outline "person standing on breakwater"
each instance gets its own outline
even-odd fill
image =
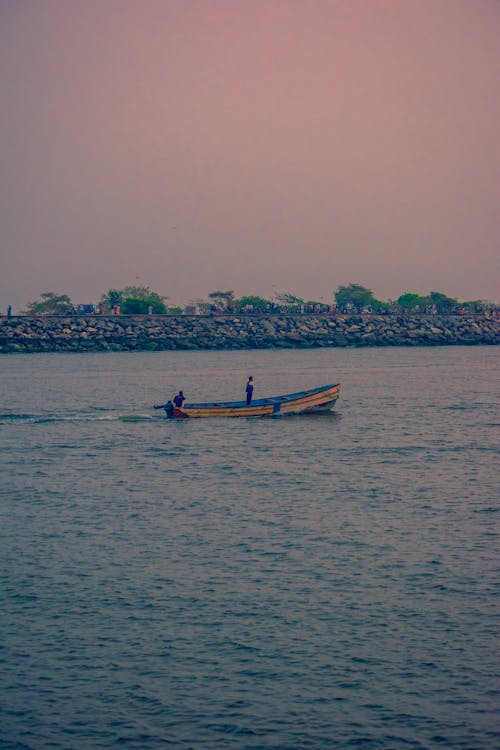
[[[252,396],[253,396],[254,384],[253,377],[249,376],[246,386],[246,404],[249,405],[251,404]]]

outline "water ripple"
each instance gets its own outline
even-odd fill
[[[16,377],[6,379],[5,402],[0,419],[0,689],[0,749],[83,750],[115,747],[226,750],[357,748],[492,750],[498,748],[498,671],[496,663],[498,579],[496,514],[498,510],[497,445],[492,420],[498,355],[493,347],[416,350],[121,354],[82,357],[77,355],[9,357],[5,365]],[[332,380],[332,371],[344,384],[344,394],[332,417],[277,420],[209,420],[174,422],[147,411],[166,383],[207,400],[233,394],[249,371],[259,373],[259,389],[284,392]]]

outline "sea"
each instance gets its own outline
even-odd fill
[[[199,351],[3,355],[0,359],[0,744],[2,750],[95,750],[106,748],[149,750],[329,750],[333,748],[487,750],[500,747],[498,629],[499,619],[498,346]],[[240,400],[249,374],[254,376],[256,399],[341,382],[343,391],[332,414],[269,418],[167,420],[154,406],[183,389],[188,401]]]

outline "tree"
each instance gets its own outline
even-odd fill
[[[58,315],[70,314],[74,312],[74,307],[69,296],[65,294],[58,294],[51,292],[47,292],[40,295],[40,299],[28,304],[27,310],[28,314],[37,315],[49,314]]]
[[[232,308],[234,301],[234,291],[214,291],[208,295],[209,299],[212,300],[217,309],[222,312],[227,311]]]
[[[240,298],[235,301],[234,305],[236,310],[243,311],[247,308],[251,308],[253,311],[262,312],[266,311],[269,305],[269,301],[261,297],[253,295],[248,295]]]
[[[301,305],[305,304],[303,299],[294,295],[290,293],[281,293],[276,296],[276,300],[284,307],[289,309],[292,308],[297,308]]]
[[[131,287],[124,288],[122,295],[122,312],[126,314],[145,314],[149,312],[150,307],[153,313],[162,314],[167,313],[167,308],[165,304],[165,297],[151,291],[149,287]]]
[[[401,295],[397,300],[396,304],[400,307],[404,309],[410,310],[414,310],[418,306],[422,311],[428,303],[428,298],[422,296],[416,293],[406,293]]]
[[[195,309],[196,307],[199,312],[199,314],[204,315],[209,315],[211,312],[211,305],[208,301],[199,299],[194,302]]]
[[[451,298],[444,294],[439,292],[431,292],[428,296],[428,301],[431,305],[435,305],[438,312],[448,312],[459,304],[457,299]]]
[[[110,310],[114,309],[117,306],[122,304],[123,298],[122,291],[115,289],[110,289],[106,294],[102,296],[101,301],[102,306]]]
[[[383,303],[376,299],[371,290],[360,285],[352,283],[346,286],[339,286],[335,294],[336,303],[338,308],[343,311],[353,310],[359,312],[366,308],[377,309],[381,307]]]
[[[110,311],[119,304],[122,313],[129,314],[147,314],[152,307],[152,313],[163,314],[167,312],[167,307],[165,303],[165,297],[151,291],[149,287],[142,287],[128,286],[121,290],[111,289],[101,297],[101,304]]]

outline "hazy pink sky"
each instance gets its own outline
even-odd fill
[[[360,282],[384,300],[406,291],[441,291],[463,299],[500,300],[498,265],[499,59],[500,2],[494,0],[12,0],[0,0],[0,311],[10,303],[17,310],[44,291],[67,292],[75,302],[93,302],[106,289],[140,283],[169,296],[172,302],[187,302],[219,289],[272,296],[274,290],[327,301],[340,283]]]

